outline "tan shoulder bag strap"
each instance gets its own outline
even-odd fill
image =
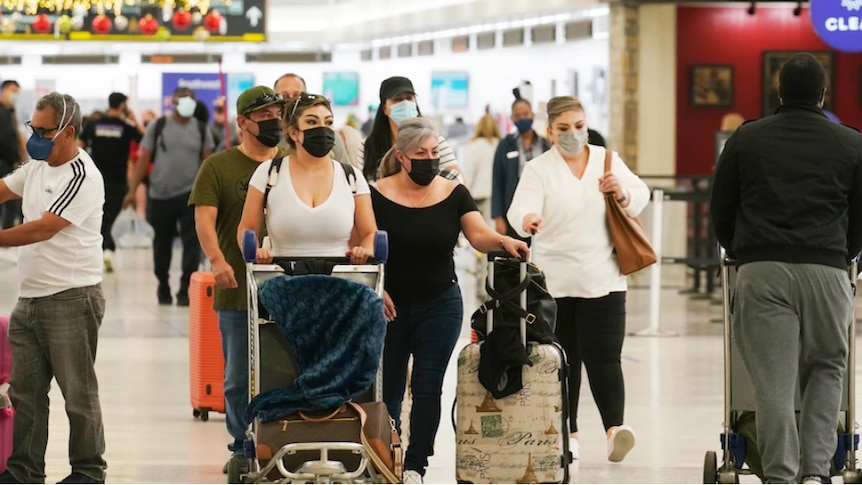
[[[606,173],[611,171],[612,163],[612,152],[611,150],[606,148],[605,162],[604,167],[604,172]]]
[[[367,420],[367,414],[361,406],[352,402],[348,402],[348,404],[359,414],[361,427],[360,432],[361,443],[364,447],[375,469],[385,477],[388,483],[401,483],[401,478],[397,476],[388,468],[371,445],[366,434],[365,427]],[[395,451],[395,462],[394,464],[396,473],[401,475],[402,463],[400,444]]]

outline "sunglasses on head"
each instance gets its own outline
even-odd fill
[[[280,94],[274,93],[267,93],[259,96],[249,103],[242,109],[241,113],[245,114],[257,107],[277,102],[282,102],[286,99]]]
[[[324,99],[328,104],[329,99],[322,95],[311,94],[307,93],[301,93],[295,97],[291,99],[294,103],[289,116],[287,120],[292,120],[296,112],[297,108],[301,105],[310,105],[319,99]]]

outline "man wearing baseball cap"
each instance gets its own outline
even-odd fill
[[[211,264],[215,279],[214,308],[217,312],[225,363],[224,393],[226,406],[226,425],[232,439],[227,448],[233,453],[232,460],[239,459],[242,469],[247,463],[242,457],[246,427],[243,417],[248,401],[248,335],[245,266],[236,237],[250,178],[260,163],[282,156],[282,150],[277,147],[281,138],[281,115],[285,100],[270,87],[256,86],[246,90],[238,97],[236,109],[238,128],[241,134],[241,144],[208,157],[203,163],[197,175],[188,204],[194,206],[196,228],[201,247]]]

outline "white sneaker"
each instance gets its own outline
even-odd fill
[[[635,435],[632,428],[627,425],[623,425],[613,430],[607,441],[607,457],[610,462],[621,462],[635,445]]]
[[[572,460],[574,461],[579,459],[579,440],[573,437],[570,437],[569,440],[570,452],[572,456]]]
[[[113,258],[113,250],[104,250],[103,253],[104,271],[111,274],[114,270],[112,262]]]
[[[423,478],[417,471],[413,470],[405,470],[403,474],[403,484],[423,484]]]

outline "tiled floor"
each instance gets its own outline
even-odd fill
[[[97,364],[107,436],[108,481],[115,483],[224,483],[221,468],[228,456],[223,415],[214,415],[208,423],[193,419],[188,395],[188,310],[174,307],[159,307],[156,303],[154,278],[151,273],[151,253],[147,250],[121,250],[116,257],[117,273],[106,275],[104,285],[108,307],[102,328]],[[700,483],[704,451],[719,449],[723,399],[721,326],[710,321],[719,316],[720,307],[703,300],[693,301],[670,289],[662,291],[662,327],[677,332],[680,336],[660,338],[628,337],[624,347],[624,367],[627,391],[627,421],[637,431],[638,445],[622,464],[609,464],[605,458],[605,440],[598,413],[587,389],[582,392],[580,461],[573,467],[573,483]],[[445,385],[443,406],[445,410],[437,440],[437,449],[426,478],[426,483],[454,483],[454,436],[448,417],[455,389],[454,366],[450,366]],[[62,405],[62,397],[55,386],[51,393],[52,407],[47,471],[49,483],[68,475],[67,450],[68,425]],[[5,249],[0,252],[0,311],[10,311],[17,294],[15,256]],[[649,298],[646,289],[632,289],[628,295],[629,329],[635,331],[647,326]],[[472,279],[460,271],[468,309],[472,313]],[[467,251],[457,254],[460,268],[467,267],[471,258]]]

